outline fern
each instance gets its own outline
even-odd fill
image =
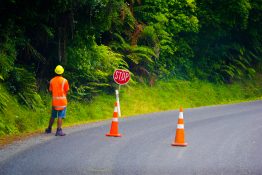
[[[2,113],[6,111],[8,100],[9,102],[8,95],[7,97],[6,92],[3,91],[3,88],[1,83],[0,85],[0,100],[1,98],[0,103],[0,112],[2,112]]]
[[[127,58],[133,63],[137,65],[140,63],[141,59],[140,56],[139,58],[137,54],[130,54],[125,57]]]
[[[222,72],[227,73],[225,74],[231,78],[235,77],[234,76],[235,66],[229,65],[231,66],[227,65],[223,65],[225,66],[222,66]]]
[[[11,92],[16,95],[20,103],[32,109],[35,109],[43,106],[43,103],[41,98],[37,93],[37,89],[35,75],[24,68],[22,67],[15,67],[13,71],[10,73],[8,85]]]
[[[13,67],[16,57],[17,52],[16,54],[15,42],[10,40],[9,37],[6,42],[2,43],[0,43],[0,76],[2,80],[6,78],[11,70],[13,69]]]
[[[138,46],[136,47],[132,47],[132,51],[135,53],[139,53],[147,55],[152,57],[156,57],[156,55],[152,49],[148,47],[142,46]]]
[[[112,35],[115,40],[116,43],[121,44],[126,44],[126,42],[124,38],[119,34],[117,33],[113,33]],[[117,41],[119,42],[116,42]]]
[[[156,13],[153,13],[157,11],[157,7],[156,6],[148,5],[142,5],[134,7],[134,13],[137,19],[141,21],[152,21],[154,18],[155,14]]]
[[[115,41],[110,44],[110,47],[115,50],[119,52],[125,56],[125,58],[127,58],[134,63],[137,64],[142,63],[140,62],[152,63],[152,57],[157,57],[155,53],[151,48],[144,46],[132,46],[126,42],[122,36],[118,34],[115,34],[112,36],[116,37],[118,42]]]

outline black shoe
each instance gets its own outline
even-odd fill
[[[48,134],[52,133],[52,128],[47,128],[45,131],[46,134]]]
[[[67,134],[63,133],[63,132],[61,128],[57,129],[55,136],[65,136]]]

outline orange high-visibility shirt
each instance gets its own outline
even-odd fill
[[[66,96],[69,89],[69,84],[67,80],[61,76],[57,76],[52,79],[51,78],[49,89],[52,93],[52,105],[55,110],[63,110],[67,105],[67,100]]]

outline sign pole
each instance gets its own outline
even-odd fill
[[[119,96],[119,92],[121,84],[120,86],[119,84],[119,90],[115,90],[116,94],[116,100],[118,105],[118,109],[117,107],[119,117],[121,117],[120,103]]]

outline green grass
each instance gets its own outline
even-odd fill
[[[258,75],[255,80],[250,80],[229,85],[220,85],[198,80],[192,81],[172,80],[167,82],[159,81],[152,87],[137,83],[136,85],[127,85],[121,87],[120,96],[121,112],[122,116],[131,116],[135,115],[168,110],[173,110],[177,109],[181,106],[184,108],[189,108],[202,106],[233,103],[254,100],[262,99],[262,76]],[[18,104],[14,97],[7,92],[2,85],[0,89],[1,94],[7,96],[8,102],[6,102],[7,106],[7,110],[3,113],[0,114],[0,142],[3,137],[18,135],[22,133],[31,133],[37,131],[43,131],[46,126],[47,126],[51,111],[51,99],[50,94],[41,94],[45,105],[46,106],[33,111]],[[77,101],[69,101],[67,116],[64,122],[64,127],[91,122],[103,120],[107,119],[111,119],[113,113],[115,98],[114,94],[111,95],[103,94],[94,98],[91,103],[81,103]]]
[[[177,80],[173,80],[168,82],[159,82],[153,87],[138,85],[134,87],[127,87],[123,90],[122,94],[121,103],[121,109],[123,114],[128,116],[133,115],[168,110],[177,109],[181,106],[185,108],[189,108],[202,106],[233,103],[246,101],[253,100],[262,99],[262,87],[261,81],[250,81],[243,83],[238,83],[230,85],[219,85],[197,80],[192,82],[186,81]]]

